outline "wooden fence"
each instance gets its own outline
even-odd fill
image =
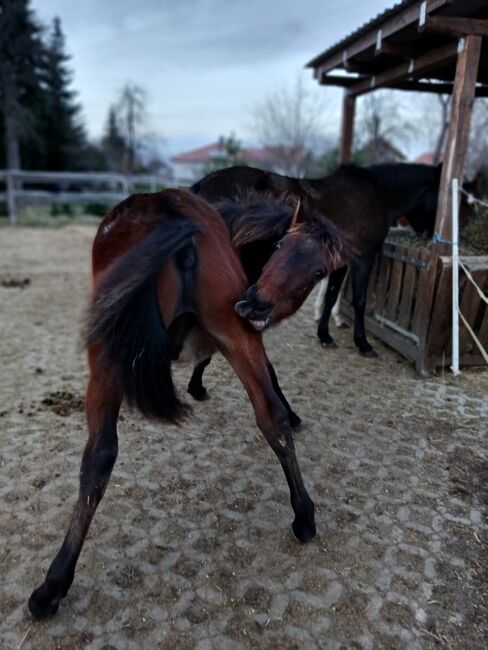
[[[373,334],[415,363],[419,372],[432,372],[437,368],[451,364],[451,354],[452,256],[434,257],[431,252],[402,244],[393,237],[387,239],[371,276],[368,292],[368,302],[365,321],[367,329]],[[488,348],[488,307],[461,270],[459,288],[460,309],[474,332],[484,347]],[[483,292],[488,294],[488,256],[461,256],[461,260]],[[484,360],[465,326],[460,324],[460,361],[462,366],[485,364]],[[354,316],[351,281],[347,278],[340,311],[352,321]],[[432,294],[424,291],[433,275],[435,279]]]
[[[186,184],[170,177],[155,175],[125,175],[114,173],[80,172],[52,172],[12,170],[0,170],[0,203],[6,203],[10,223],[16,224],[18,208],[24,205],[86,203],[113,205],[137,190],[155,191],[168,187]]]

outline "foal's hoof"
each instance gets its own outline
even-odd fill
[[[306,543],[312,540],[316,535],[316,526],[314,520],[304,522],[295,518],[292,524],[292,529],[296,539],[302,543]]]
[[[31,615],[35,620],[42,620],[54,616],[58,610],[59,604],[59,599],[46,597],[45,593],[47,590],[44,584],[33,592],[28,602],[28,608]]]
[[[374,349],[371,348],[370,350],[360,350],[361,357],[362,356],[366,358],[378,358],[378,354],[376,353]]]
[[[289,422],[290,426],[292,429],[296,429],[300,426],[301,422],[301,418],[295,413],[292,410],[289,414]]]
[[[337,325],[338,330],[339,329],[343,329],[345,330],[350,329],[350,325],[346,322],[344,321]]]
[[[200,401],[204,401],[208,398],[208,394],[206,388],[203,386],[194,387],[188,386],[188,391],[189,393],[195,400]]]

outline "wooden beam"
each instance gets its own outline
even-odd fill
[[[401,64],[383,72],[360,81],[349,89],[349,93],[356,96],[377,88],[388,86],[407,80],[410,77],[418,77],[423,76],[432,69],[447,62],[456,57],[458,49],[458,43],[450,43],[450,44],[429,52],[407,62]]]
[[[375,48],[379,29],[375,27],[348,45],[343,48],[339,49],[329,56],[325,53],[316,57],[307,64],[307,67],[313,68],[315,77],[320,78],[322,74],[332,70],[343,65],[343,52],[347,49],[348,57],[352,58],[370,48]],[[401,30],[407,27],[418,23],[420,15],[420,10],[423,3],[419,0],[418,2],[394,13],[390,18],[387,18],[381,26],[381,33],[382,39],[386,39]],[[427,0],[426,10],[428,15],[451,3],[453,0]]]
[[[351,156],[353,140],[354,130],[355,104],[355,98],[348,96],[347,91],[344,94],[342,112],[342,117],[341,136],[339,161],[341,164],[349,162]]]
[[[451,187],[453,178],[457,178],[462,182],[469,137],[471,118],[482,40],[480,36],[469,36],[459,42],[463,44],[463,48],[458,57],[453,97],[452,97],[450,123],[441,177],[435,230],[444,239],[451,240]],[[438,243],[438,254],[448,254],[448,246]]]
[[[391,89],[434,94],[452,94],[454,87],[454,83],[445,82],[411,81],[408,80],[394,84],[388,84],[387,88]],[[330,74],[323,75],[320,81],[320,85],[329,86],[336,86],[344,88],[349,88],[358,82],[358,77],[353,77],[342,75],[337,75]],[[476,85],[475,92],[475,97],[488,97],[488,84]]]
[[[406,45],[391,42],[381,39],[377,42],[375,50],[375,56],[379,56],[384,55],[398,57],[398,58],[410,60],[413,56],[412,52],[412,48]]]
[[[488,37],[488,20],[438,16],[429,16],[424,24],[419,27],[419,31],[435,32],[458,37],[462,36],[473,35]]]

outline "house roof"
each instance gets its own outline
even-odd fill
[[[302,162],[305,156],[303,147],[293,153],[293,148],[286,146],[267,146],[262,148],[254,147],[245,147],[240,149],[239,156],[250,162],[257,163],[264,163],[272,161],[284,153],[290,153],[297,162]],[[225,145],[219,141],[211,144],[173,156],[170,160],[174,163],[180,163],[199,164],[211,162],[216,157],[220,155],[225,155]]]

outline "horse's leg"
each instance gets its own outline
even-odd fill
[[[285,408],[288,414],[289,423],[292,428],[297,428],[301,423],[301,419],[292,409],[286,398],[280,388],[276,374],[274,368],[268,359],[268,369],[271,379],[273,387],[275,391]]]
[[[347,272],[347,266],[343,266],[330,274],[324,304],[324,309],[318,327],[317,334],[323,347],[338,347],[329,333],[329,322],[332,309],[336,302],[345,276]]]
[[[320,281],[314,304],[314,320],[318,322],[320,320],[323,309],[325,296],[327,290],[329,278],[327,277]]]
[[[110,370],[96,372],[92,363],[86,399],[86,408],[89,436],[83,455],[80,472],[80,486],[78,500],[66,535],[60,550],[51,564],[44,582],[31,595],[28,605],[33,618],[40,619],[54,615],[58,608],[60,600],[66,595],[73,580],[76,565],[88,529],[97,507],[103,495],[117,456],[118,444],[116,426],[121,399],[115,388]]]
[[[340,313],[341,291],[339,291],[338,297],[334,306],[331,313],[336,326],[339,329],[346,329],[349,327],[347,323],[343,319]]]
[[[367,300],[367,293],[369,280],[374,263],[375,253],[362,257],[351,266],[351,277],[353,293],[353,303],[355,316],[354,325],[354,341],[360,352],[364,356],[370,358],[376,358],[378,355],[367,340],[366,336],[364,319]]]
[[[295,535],[299,541],[306,542],[312,539],[316,534],[314,515],[314,505],[305,488],[296,457],[293,438],[286,409],[277,395],[273,386],[264,349],[260,338],[247,332],[241,326],[232,348],[225,346],[222,350],[245,387],[253,405],[258,425],[281,463],[289,487],[291,503],[295,516],[292,526]]]
[[[206,388],[203,385],[202,381],[205,368],[210,364],[211,358],[210,357],[196,364],[193,370],[192,376],[188,385],[187,389],[191,396],[196,400],[201,401],[205,400],[208,396]]]

